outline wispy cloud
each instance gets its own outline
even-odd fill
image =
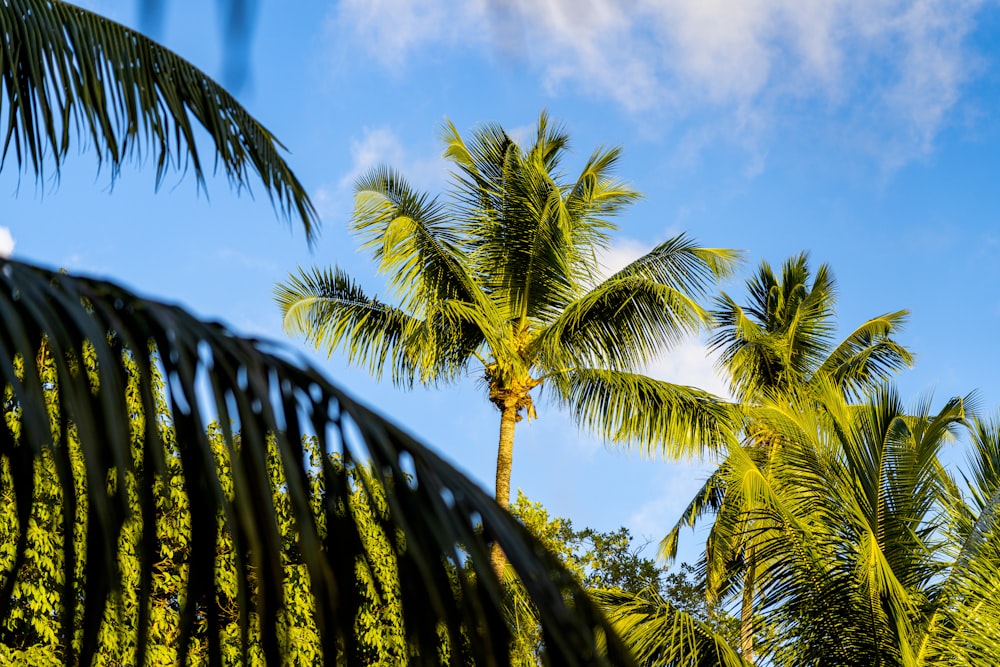
[[[216,259],[224,263],[237,266],[244,269],[269,274],[274,274],[279,272],[278,264],[269,259],[251,256],[236,250],[229,248],[224,248],[219,250],[215,253]]]
[[[643,555],[651,558],[656,556],[659,542],[670,531],[680,518],[681,514],[715,468],[715,464],[710,462],[686,462],[672,464],[666,467],[661,492],[648,500],[627,519],[626,523],[633,535],[641,540],[651,540]],[[703,545],[704,536],[694,535],[688,530],[682,531],[678,555],[678,562],[695,562],[698,557],[698,548]]]
[[[319,188],[314,194],[313,198],[320,213],[325,216],[345,215],[351,208],[352,191],[356,180],[377,165],[387,165],[399,171],[414,188],[437,192],[444,183],[447,171],[444,160],[438,155],[415,156],[408,152],[392,130],[385,127],[363,129],[361,137],[350,141],[351,164],[348,170],[335,182]]]
[[[676,384],[695,387],[727,399],[731,399],[728,380],[715,368],[715,358],[702,338],[692,336],[663,353],[655,360],[647,365],[644,372],[651,377]]]
[[[12,254],[15,247],[15,241],[9,228],[5,227],[0,227],[0,257],[8,257]]]
[[[469,37],[466,31],[481,24],[488,10],[488,2],[484,0],[468,0],[458,3],[447,0],[414,1],[406,0],[342,0],[337,6],[336,14],[332,21],[334,29],[341,25],[347,25],[354,31],[359,41],[369,45],[369,54],[385,66],[396,68],[403,66],[411,52],[428,44],[461,42]]]
[[[339,4],[335,23],[388,67],[405,68],[408,57],[421,49],[446,44],[483,51],[484,39],[507,58],[525,62],[546,89],[555,94],[568,90],[610,99],[632,114],[649,113],[683,119],[706,113],[721,127],[739,128],[740,140],[773,124],[784,108],[807,104],[820,115],[846,116],[844,131],[860,144],[876,142],[869,147],[892,167],[927,153],[959,99],[963,85],[975,72],[976,57],[965,44],[983,0],[746,0],[736,3],[725,0],[512,0],[501,3],[482,0],[457,4],[446,0],[349,0]]]

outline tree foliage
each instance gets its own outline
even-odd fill
[[[895,372],[912,363],[912,354],[895,339],[906,318],[906,311],[888,313],[866,321],[840,341],[836,342],[836,288],[831,269],[825,263],[812,273],[805,252],[786,260],[777,274],[766,261],[746,281],[748,304],[741,306],[727,294],[719,295],[713,313],[715,324],[709,346],[720,354],[718,364],[731,380],[731,390],[748,415],[742,433],[742,451],[732,448],[690,503],[673,529],[660,543],[660,553],[670,560],[675,555],[681,529],[707,518],[712,522],[703,560],[706,590],[714,600],[741,595],[741,652],[752,663],[755,637],[762,629],[754,607],[758,560],[755,523],[758,510],[741,486],[739,459],[749,458],[757,463],[760,475],[771,475],[770,460],[781,442],[766,420],[755,419],[755,409],[763,402],[798,401],[800,406],[809,407],[809,396],[820,388],[834,386],[847,397],[856,397],[882,383]]]
[[[740,664],[730,647],[738,641],[739,621],[709,601],[702,586],[698,586],[693,568],[685,563],[675,572],[642,555],[647,544],[637,544],[626,527],[604,532],[589,528],[576,530],[569,519],[550,516],[540,503],[530,501],[521,491],[510,511],[572,572],[603,608],[641,664]],[[512,579],[507,582],[509,598],[517,628],[512,653],[520,664],[537,664],[539,646],[537,622],[516,581]],[[642,639],[643,633],[656,636],[662,633],[664,619],[688,631],[680,640],[669,634],[662,635],[660,647],[649,652],[650,639]],[[667,637],[672,646],[660,655]]]

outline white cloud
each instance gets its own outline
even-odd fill
[[[9,228],[5,227],[0,227],[0,257],[9,257],[13,252],[15,245],[15,241]]]
[[[446,0],[418,1],[403,0],[344,0],[338,4],[333,24],[348,24],[362,42],[370,45],[369,53],[384,65],[395,68],[403,65],[411,51],[427,44],[442,42],[454,42],[462,39],[462,32],[480,23],[486,14],[487,6],[486,0],[466,0],[456,3]]]
[[[469,47],[481,53],[485,41],[507,58],[521,59],[540,74],[542,84],[554,93],[567,89],[611,99],[630,112],[662,114],[680,118],[707,111],[721,127],[779,114],[784,107],[806,101],[824,113],[844,112],[850,120],[846,131],[873,152],[885,153],[884,160],[902,163],[929,151],[974,68],[965,42],[983,0],[712,0],[521,0],[454,3],[447,0],[349,0],[338,7],[338,22],[383,63],[399,67],[417,49],[444,43]],[[756,120],[740,130],[746,135],[760,130]]]
[[[644,372],[651,377],[677,384],[695,387],[727,399],[732,399],[727,379],[715,369],[715,359],[703,339],[691,336],[660,355],[657,359],[647,364]]]
[[[597,257],[600,277],[610,276],[635,260],[651,251],[654,245],[623,237],[615,239],[612,245],[599,251]]]

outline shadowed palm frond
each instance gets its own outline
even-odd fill
[[[540,549],[525,529],[465,477],[391,423],[362,406],[310,368],[292,364],[260,342],[237,337],[219,325],[200,322],[177,307],[142,299],[113,284],[55,273],[13,261],[0,261],[0,381],[4,388],[4,423],[0,425],[0,464],[9,472],[20,528],[15,557],[0,578],[0,617],[4,617],[27,545],[27,525],[33,511],[33,468],[41,456],[54,458],[64,498],[64,520],[71,532],[82,511],[85,552],[66,551],[63,563],[65,632],[80,639],[78,657],[68,641],[66,664],[90,664],[103,613],[123,580],[116,566],[122,523],[136,513],[143,527],[138,541],[140,610],[149,605],[152,570],[157,559],[155,478],[169,456],[178,456],[192,512],[190,559],[182,600],[180,654],[183,660],[196,614],[207,622],[210,651],[218,662],[220,621],[218,609],[215,552],[221,524],[235,542],[236,571],[248,574],[239,583],[240,629],[245,638],[251,611],[258,620],[267,664],[281,664],[283,636],[277,619],[283,604],[280,538],[265,457],[269,447],[275,451],[298,530],[297,547],[306,564],[325,661],[331,664],[351,645],[359,601],[354,589],[358,565],[369,558],[354,514],[355,493],[384,498],[388,513],[379,528],[396,561],[406,633],[413,646],[426,648],[411,663],[439,664],[434,649],[445,635],[452,644],[452,663],[507,664],[509,632],[503,613],[503,592],[487,560],[491,541],[499,543],[538,611],[549,661],[569,665],[632,664],[607,623],[566,571]],[[219,422],[233,482],[232,493],[222,490],[217,461],[206,438],[206,423]],[[305,436],[316,437],[325,456],[336,455],[343,465],[310,468],[302,443]],[[160,420],[149,418],[165,400],[176,442],[171,450],[164,444]],[[63,465],[71,443],[81,451],[86,465],[82,478]],[[140,611],[138,664],[144,664],[143,645],[150,619]],[[42,381],[39,351],[44,350],[56,375]],[[133,503],[124,491],[131,478],[139,496]],[[137,412],[148,416],[136,432],[132,419]],[[161,395],[152,379],[159,373],[166,382]],[[359,467],[375,472],[349,477],[346,472]],[[598,634],[610,638],[605,651],[598,650]],[[310,475],[322,477],[318,488],[306,482]],[[77,563],[85,563],[87,576],[77,577]],[[311,507],[321,507],[321,521],[313,515]]]
[[[149,157],[156,164],[158,184],[172,167],[191,168],[200,184],[204,182],[205,168],[197,146],[195,126],[203,126],[213,144],[216,165],[221,165],[233,186],[250,187],[250,171],[257,173],[271,201],[286,219],[299,218],[311,243],[315,239],[317,216],[305,190],[281,156],[282,145],[223,88],[183,59],[135,31],[83,9],[57,0],[11,0],[0,4],[0,31],[4,36],[0,50],[0,109],[6,117],[2,155],[4,164],[12,153],[18,165],[41,178],[47,162],[58,172],[76,134],[92,143],[100,162],[108,164],[114,177],[124,162]]]

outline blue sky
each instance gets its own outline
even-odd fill
[[[222,178],[209,179],[207,197],[189,176],[170,176],[156,193],[151,165],[125,169],[113,185],[84,146],[59,178],[38,184],[9,167],[0,176],[4,210],[0,244],[19,259],[115,279],[143,294],[179,303],[246,334],[284,340],[270,291],[296,266],[339,264],[380,294],[385,289],[347,231],[353,179],[371,165],[387,163],[401,169],[413,184],[436,193],[448,185],[437,132],[447,117],[464,133],[484,122],[499,122],[516,134],[528,131],[543,108],[566,125],[581,163],[598,144],[624,147],[619,174],[646,196],[624,214],[607,263],[623,262],[675,234],[686,231],[705,245],[745,249],[746,269],[808,249],[814,265],[830,263],[840,286],[839,315],[845,332],[868,317],[905,307],[913,312],[902,340],[918,354],[917,366],[900,377],[901,392],[911,401],[932,390],[937,402],[977,389],[987,413],[1000,405],[998,326],[1000,322],[1000,224],[1000,123],[995,116],[1000,90],[1000,13],[996,4],[976,1],[628,0],[471,0],[366,0],[283,2],[261,0],[249,52],[249,78],[237,96],[288,147],[290,164],[313,196],[324,222],[321,238],[311,253],[301,231],[278,223],[265,198],[233,193]],[[537,421],[518,425],[512,485],[577,524],[609,530],[627,524],[638,535],[659,540],[707,473],[705,464],[652,461],[600,444],[543,400]],[[474,376],[455,386],[401,392],[346,365],[342,357],[309,354],[334,380],[403,424],[490,489],[499,419]],[[223,33],[214,3],[168,1],[157,38],[215,77],[223,77]],[[724,391],[697,338],[665,354],[649,371],[663,379]],[[82,4],[135,26],[137,2],[101,0]],[[723,287],[742,301],[741,279]]]

